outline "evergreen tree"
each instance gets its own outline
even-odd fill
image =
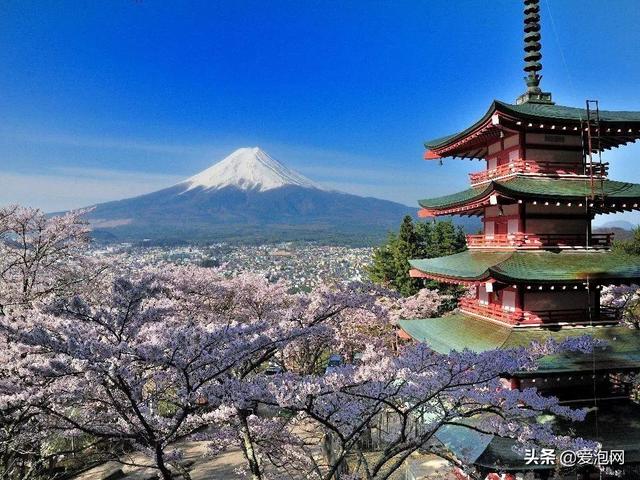
[[[368,275],[371,281],[394,289],[392,283],[396,275],[393,258],[393,253],[396,247],[397,237],[394,233],[389,233],[386,243],[375,249],[373,253],[372,263],[367,270]]]
[[[409,296],[418,292],[423,285],[423,281],[409,276],[410,265],[408,260],[422,257],[424,253],[422,246],[422,240],[415,230],[412,218],[409,215],[405,216],[401,225],[393,253],[394,268],[396,273],[394,283],[397,290],[404,296]]]
[[[614,242],[613,246],[615,251],[621,252],[632,255],[640,255],[640,226],[638,226],[633,229],[633,234],[631,238],[627,240],[622,240]]]
[[[435,222],[420,222],[415,226],[423,245],[424,254],[424,258],[433,258],[457,253],[466,249],[466,238],[463,229],[455,226],[451,220]]]
[[[372,281],[396,290],[406,296],[413,295],[426,285],[424,279],[410,278],[409,273],[410,268],[409,259],[438,257],[459,252],[466,248],[465,234],[460,227],[455,227],[450,220],[439,222],[420,222],[414,223],[410,216],[406,216],[403,220],[398,233],[389,235],[387,242],[374,251],[372,264],[368,270],[369,277]],[[426,287],[441,289],[455,295],[459,289],[434,282],[427,282]]]

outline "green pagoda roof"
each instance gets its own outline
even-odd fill
[[[561,342],[569,338],[587,335],[606,342],[606,346],[597,348],[595,354],[587,354],[576,352],[565,352],[547,356],[539,361],[539,368],[534,372],[522,372],[516,376],[522,377],[537,376],[544,374],[569,372],[592,371],[595,359],[596,370],[604,371],[634,369],[640,368],[640,331],[623,326],[566,327],[555,329],[536,327],[514,328],[464,314],[458,313],[438,318],[402,320],[398,322],[400,328],[415,340],[426,343],[435,350],[441,353],[447,353],[466,349],[477,352],[499,349],[527,347],[535,343],[542,343],[549,339]]]
[[[424,145],[427,149],[439,152],[440,156],[457,156],[483,158],[487,151],[471,154],[469,150],[453,146],[478,133],[484,133],[492,137],[495,129],[494,123],[497,114],[500,123],[516,130],[525,130],[528,122],[535,123],[536,131],[547,132],[539,125],[550,124],[580,126],[581,122],[587,118],[586,109],[551,104],[528,102],[517,105],[494,100],[488,110],[479,120],[469,127],[459,132],[426,141]],[[605,149],[632,141],[640,137],[640,111],[615,111],[599,110],[599,117],[603,133],[601,137]],[[573,134],[573,127],[564,133]],[[577,129],[575,135],[579,134],[582,129]],[[607,133],[607,127],[612,131]],[[627,131],[631,126],[632,132]],[[556,133],[556,130],[549,130]]]
[[[539,284],[558,283],[582,283],[587,280],[596,283],[632,283],[640,280],[640,257],[621,254],[616,252],[596,250],[586,251],[572,251],[568,250],[554,251],[543,250],[535,251],[492,252],[472,250],[467,250],[450,256],[427,259],[415,259],[408,261],[413,268],[427,275],[457,279],[464,281],[484,281],[491,278],[508,283],[526,282]]]
[[[562,419],[552,418],[554,429],[559,435],[567,435],[596,441],[602,444],[602,450],[625,450],[625,464],[640,463],[640,406],[628,400],[613,401],[599,402],[597,415],[593,410],[588,413],[586,419],[581,422],[572,422]],[[437,431],[436,436],[441,443],[459,459],[466,463],[493,471],[497,469],[510,471],[542,469],[553,470],[557,465],[525,465],[524,457],[514,449],[515,444],[513,440],[479,432],[470,428],[454,425],[445,425]],[[463,421],[473,427],[481,419],[468,419]]]
[[[479,202],[488,203],[488,197],[495,193],[511,198],[521,200],[543,200],[555,201],[559,199],[566,201],[584,201],[586,197],[591,196],[592,190],[590,179],[545,178],[519,175],[505,180],[489,182],[481,187],[472,188],[453,194],[434,198],[419,200],[419,206],[438,215],[438,211],[463,207],[468,204],[472,205]],[[595,181],[595,192],[598,197],[604,193],[607,203],[617,202],[621,204],[615,206],[619,209],[632,207],[631,202],[640,202],[640,184],[609,180]],[[601,207],[596,203],[593,208],[606,208],[606,204]],[[627,207],[621,207],[624,202],[630,203]]]
[[[530,102],[517,105],[496,100],[495,102],[497,109],[521,118],[535,120],[555,119],[572,120],[579,121],[587,118],[587,113],[586,109],[552,104],[532,103]],[[601,122],[636,122],[640,123],[640,111],[613,111],[599,110],[599,118]]]
[[[487,280],[490,276],[490,268],[510,258],[513,252],[488,252],[467,250],[456,254],[428,259],[415,259],[409,260],[410,265],[421,272],[434,275],[466,280],[477,281]]]

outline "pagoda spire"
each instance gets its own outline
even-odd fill
[[[540,13],[539,0],[524,0],[524,71],[528,75],[524,78],[527,86],[527,91],[517,99],[516,104],[528,103],[541,103],[552,104],[551,93],[543,92],[539,86],[542,76],[538,73],[542,70],[541,38]]]

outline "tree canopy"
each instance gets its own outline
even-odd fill
[[[619,240],[614,242],[614,250],[620,251],[630,255],[640,255],[640,226],[638,226],[633,229],[631,238],[624,240]]]
[[[368,271],[369,277],[372,281],[397,291],[404,296],[413,295],[426,286],[434,288],[447,288],[434,282],[425,283],[424,279],[410,278],[409,273],[409,259],[424,258],[432,258],[457,253],[466,249],[466,241],[463,229],[454,225],[451,220],[435,222],[414,222],[410,216],[405,216],[400,226],[398,233],[390,233],[386,243],[375,249],[373,254],[372,263]]]

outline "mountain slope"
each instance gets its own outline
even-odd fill
[[[138,197],[99,204],[89,215],[96,237],[112,241],[132,241],[148,239],[154,242],[204,242],[225,241],[260,242],[290,240],[315,240],[334,243],[367,244],[378,242],[385,237],[388,231],[396,230],[404,214],[415,215],[416,209],[390,201],[363,197],[325,189],[303,176],[291,170],[258,148],[244,148],[236,151],[222,161],[174,186]]]

